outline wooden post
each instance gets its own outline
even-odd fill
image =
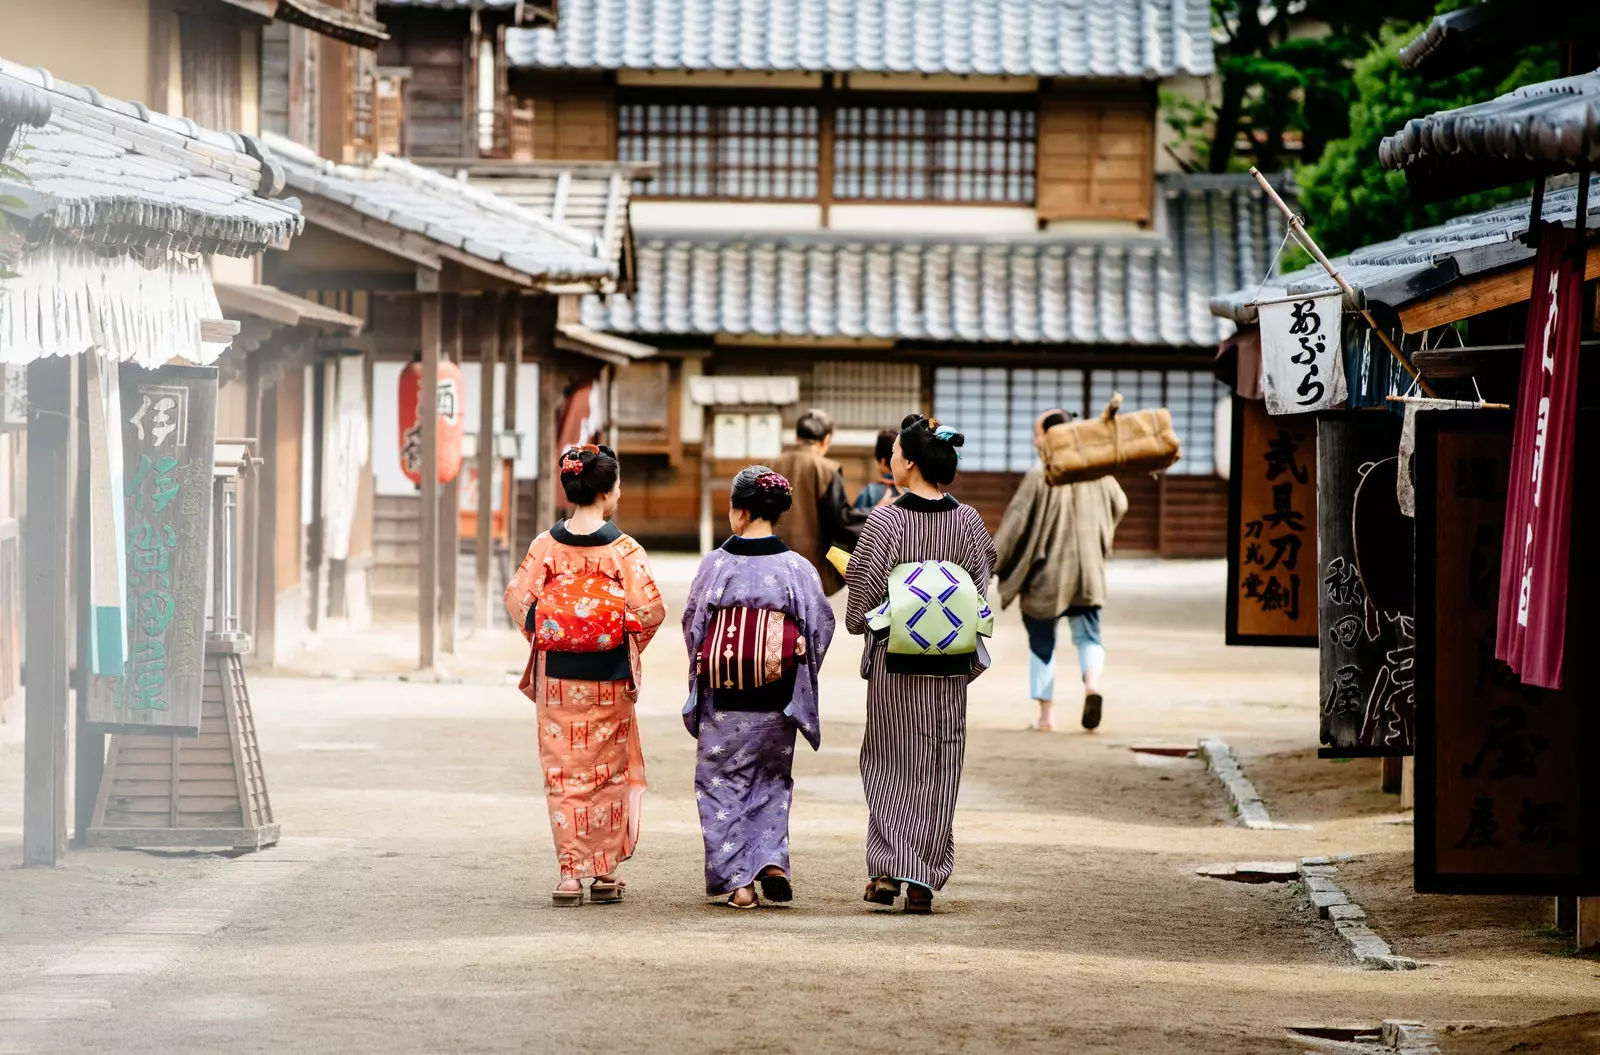
[[[1402,810],[1415,810],[1415,761],[1414,756],[1405,756],[1401,760],[1400,806]]]
[[[508,359],[505,385],[503,422],[506,432],[516,432],[519,424],[517,411],[519,375],[523,359],[523,301],[519,292],[506,293],[506,305],[502,317],[509,330],[506,340]],[[514,460],[506,459],[503,464],[508,496],[506,500],[506,534],[514,563],[519,560],[521,539],[518,527],[518,500]]]
[[[549,357],[545,356],[540,363],[540,434],[536,448],[539,470],[536,486],[536,522],[534,526],[536,533],[553,525],[556,519],[556,470],[554,465],[560,433],[563,389],[562,376]]]
[[[1579,952],[1586,952],[1600,949],[1600,897],[1581,897],[1577,899],[1576,914],[1576,947]]]
[[[28,365],[29,418],[27,444],[27,511],[24,538],[25,570],[25,656],[24,865],[53,867],[64,853],[66,836],[69,628],[68,582],[69,518],[72,491],[60,484],[75,477],[71,461],[73,359],[49,356]]]
[[[713,464],[715,456],[713,441],[713,408],[704,406],[701,410],[703,425],[701,448],[699,511],[699,548],[702,555],[708,554],[712,548],[713,537],[711,503]]]
[[[1380,790],[1385,793],[1392,794],[1400,794],[1402,790],[1402,781],[1403,759],[1399,757],[1385,757],[1380,759],[1381,766],[1380,781]]]
[[[1557,929],[1563,932],[1575,931],[1577,922],[1577,908],[1578,898],[1569,896],[1558,896],[1554,899],[1554,924]]]
[[[422,372],[419,400],[419,420],[421,435],[420,509],[418,575],[419,668],[426,671],[436,667],[438,644],[438,609],[439,489],[437,477],[438,435],[437,401],[441,342],[441,296],[437,293],[422,293],[420,297],[420,336]]]
[[[483,337],[480,354],[480,405],[478,438],[478,492],[475,552],[475,578],[474,619],[476,628],[487,631],[491,626],[491,573],[494,544],[492,525],[496,455],[494,419],[495,403],[495,373],[498,362],[500,327],[499,307],[501,298],[489,296],[484,299],[485,312],[478,319]]]
[[[79,368],[78,373],[78,437],[76,521],[75,600],[76,654],[74,751],[73,844],[80,847],[86,845],[105,762],[105,733],[86,731],[84,724],[89,715],[92,594],[89,587],[93,557],[89,431],[87,403],[89,370]],[[110,427],[120,428],[120,422],[108,422]]]
[[[459,560],[460,526],[459,471],[456,477],[440,488],[439,531],[439,576],[440,620],[439,650],[443,653],[452,655],[456,652],[459,600]],[[449,344],[448,357],[459,366],[464,358],[463,334],[468,301],[459,294],[452,297],[453,309],[449,314],[448,338]],[[458,391],[457,399],[464,398],[465,393]]]

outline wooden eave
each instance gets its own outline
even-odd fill
[[[1404,333],[1414,334],[1528,301],[1532,295],[1534,263],[1529,263],[1475,276],[1399,307],[1398,314]],[[1600,245],[1590,247],[1587,253],[1584,280],[1589,281],[1600,278]]]

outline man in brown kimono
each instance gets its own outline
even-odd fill
[[[772,462],[772,468],[790,481],[795,504],[778,525],[777,532],[790,549],[806,558],[818,571],[825,593],[832,595],[844,585],[843,577],[825,557],[832,546],[851,551],[870,510],[853,509],[847,497],[840,464],[826,457],[835,430],[830,417],[823,410],[811,409],[802,414],[796,426],[797,445]]]

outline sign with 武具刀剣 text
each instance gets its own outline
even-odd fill
[[[1308,416],[1270,417],[1263,402],[1236,397],[1232,401],[1233,418],[1229,483],[1229,531],[1226,639],[1229,645],[1316,647],[1317,641],[1317,472],[1315,419]]]

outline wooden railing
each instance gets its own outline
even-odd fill
[[[513,99],[504,99],[493,113],[493,147],[482,155],[487,158],[520,161],[534,161],[534,112],[532,108],[515,106]]]
[[[19,708],[21,692],[23,597],[22,599],[21,538],[18,520],[0,521],[0,720],[14,719]]]

